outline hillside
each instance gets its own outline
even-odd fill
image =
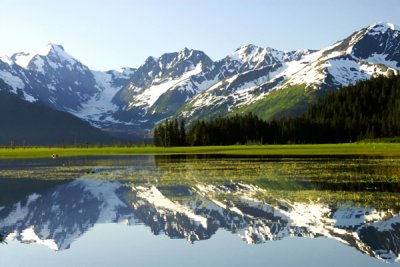
[[[56,144],[60,145],[65,144],[86,144],[109,143],[113,139],[107,134],[76,117],[68,113],[51,109],[43,104],[37,103],[32,103],[22,100],[15,95],[4,91],[0,91],[0,123],[1,127],[0,136],[0,145],[6,146],[15,145],[47,145]]]

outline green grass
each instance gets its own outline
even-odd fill
[[[149,146],[141,147],[105,147],[99,148],[95,147],[83,148],[18,148],[12,149],[0,148],[0,159],[15,158],[49,158],[53,153],[57,154],[61,157],[90,156],[115,156],[120,155],[171,154],[212,154],[235,155],[277,156],[313,156],[336,155],[358,155],[381,156],[400,156],[400,143],[350,143],[348,144],[329,144],[307,145],[249,145],[227,146],[182,147],[173,147],[169,148]]]
[[[270,120],[275,118],[279,118],[298,115],[304,112],[309,105],[315,98],[315,92],[311,89],[305,89],[305,85],[299,85],[283,89],[271,91],[267,96],[256,102],[238,110],[239,113],[246,113],[251,112],[255,114],[264,120]]]

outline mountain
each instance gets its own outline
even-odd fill
[[[14,90],[22,90],[26,100],[39,100],[59,110],[65,111],[79,107],[80,103],[86,101],[98,91],[94,78],[90,70],[65,52],[62,46],[50,44],[41,49],[33,52],[25,53],[17,53],[4,61],[8,63],[8,68],[18,76],[17,83],[11,84]],[[7,82],[3,73],[0,77]]]
[[[234,76],[222,81],[198,95],[186,104],[183,115],[188,118],[193,117],[212,117],[234,111],[241,112],[252,112],[265,119],[297,114],[304,112],[309,103],[325,91],[332,90],[354,83],[359,80],[365,80],[377,75],[387,75],[391,73],[397,73],[400,69],[399,52],[400,33],[398,28],[391,24],[382,23],[374,25],[356,32],[349,37],[327,48],[317,51],[302,51],[292,52],[297,57],[277,57],[278,63],[268,65],[271,69],[260,68]]]
[[[58,144],[109,143],[114,139],[99,129],[92,126],[88,123],[66,112],[54,110],[43,104],[38,102],[32,103],[23,100],[15,95],[5,91],[0,91],[0,123],[1,127],[0,136],[0,145],[43,145]],[[0,79],[0,88],[2,88],[1,83]]]
[[[66,111],[76,115],[88,121],[97,126],[96,122],[111,123],[116,122],[109,115],[117,109],[112,103],[111,100],[115,93],[124,86],[135,69],[129,68],[123,68],[119,70],[113,70],[105,72],[92,71],[85,65],[67,53],[61,45],[49,44],[38,51],[17,53],[9,57],[0,57],[0,78],[12,88],[8,91],[18,94],[21,98],[30,102],[39,101],[52,108],[62,111]]]
[[[118,119],[135,123],[146,124],[149,120],[153,121],[148,125],[152,127],[154,120],[162,119],[166,116],[173,116],[181,106],[195,95],[201,90],[195,83],[194,76],[200,73],[203,73],[206,68],[212,65],[211,59],[201,51],[191,50],[186,48],[178,53],[171,53],[165,54],[158,58],[149,57],[143,65],[138,68],[136,72],[132,75],[129,83],[126,87],[117,93],[113,100],[121,107],[115,115]]]
[[[280,51],[272,48],[263,48],[252,45],[244,45],[222,59],[215,61],[211,60],[204,52],[186,48],[178,52],[164,54],[157,58],[151,56],[138,68],[126,68],[104,72],[91,70],[69,54],[59,45],[50,44],[39,50],[27,53],[17,53],[9,57],[0,57],[0,78],[11,87],[10,91],[29,101],[38,100],[55,109],[69,112],[89,122],[95,126],[113,132],[136,133],[143,136],[159,122],[171,116],[183,117],[191,123],[199,119],[207,119],[234,113],[252,112],[267,120],[290,115],[298,115],[305,111],[308,105],[327,92],[378,75],[386,75],[400,73],[400,32],[398,27],[389,23],[378,23],[362,29],[326,48],[317,51],[313,50]]]
[[[256,195],[267,193],[255,185],[236,183],[213,185],[180,186],[166,186],[138,185],[116,181],[97,180],[86,176],[76,180],[56,184],[52,182],[53,187],[47,186],[39,192],[31,192],[15,202],[0,202],[0,228],[5,234],[8,240],[18,240],[25,243],[35,243],[44,245],[54,250],[62,250],[70,248],[71,244],[97,224],[112,223],[124,223],[130,225],[145,224],[154,235],[164,234],[172,238],[181,238],[193,242],[209,239],[220,229],[224,229],[236,235],[249,245],[287,238],[293,236],[307,238],[327,237],[352,247],[375,258],[394,263],[397,259],[400,252],[400,217],[397,210],[378,210],[373,208],[352,206],[334,206],[323,203],[304,203],[286,199],[276,199],[268,198],[270,202],[260,201]]]
[[[121,123],[125,125],[127,123],[120,122],[115,119],[113,115],[118,110],[118,106],[111,101],[117,93],[126,85],[129,80],[131,75],[135,73],[136,69],[132,68],[122,68],[117,70],[110,70],[105,72],[97,71],[92,71],[92,74],[96,82],[96,87],[100,90],[86,101],[82,102],[79,108],[73,110],[69,110],[71,113],[85,120],[98,127],[103,128],[112,126]]]

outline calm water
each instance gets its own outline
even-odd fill
[[[376,266],[400,266],[400,158],[338,157],[312,158],[266,158],[209,156],[193,155],[189,156],[147,156],[96,158],[71,158],[24,160],[0,160],[0,266]]]

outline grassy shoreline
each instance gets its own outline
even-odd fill
[[[139,147],[105,147],[99,148],[95,147],[83,148],[54,148],[40,147],[18,148],[0,148],[0,159],[29,158],[49,158],[52,154],[56,154],[60,157],[93,156],[141,155],[182,154],[210,154],[237,155],[278,156],[316,156],[339,155],[355,155],[378,156],[400,156],[400,143],[348,143],[346,144],[288,145],[248,145],[226,146],[183,147],[169,147],[171,148],[149,146]]]

